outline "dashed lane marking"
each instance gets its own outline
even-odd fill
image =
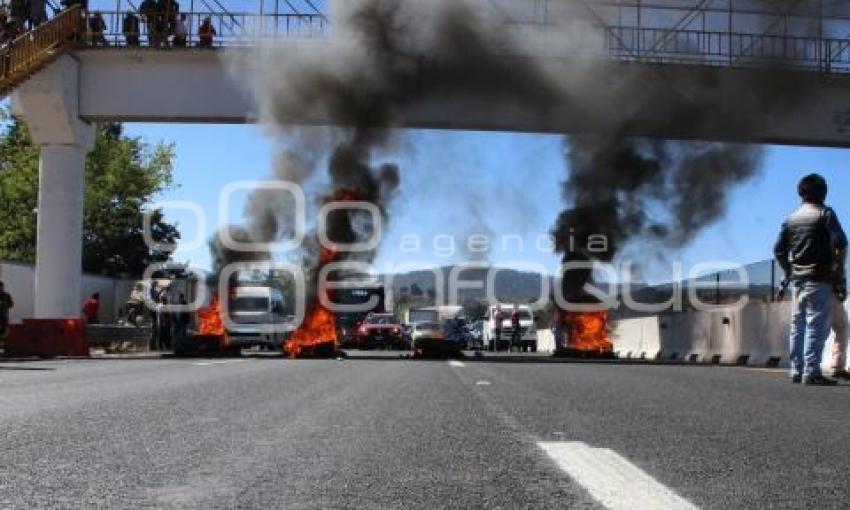
[[[489,386],[491,385],[490,381],[484,380],[480,380],[475,383],[478,386]]]
[[[457,360],[449,360],[448,363],[450,366],[457,367],[463,367],[467,366],[462,362]]]
[[[192,363],[196,366],[207,366],[222,365],[232,363],[237,363],[247,361],[243,359],[232,359],[230,360],[220,360],[204,362],[198,362]]]
[[[538,446],[569,476],[588,491],[592,497],[609,510],[654,509],[687,510],[696,510],[697,507],[656,480],[613,450],[593,447],[581,442],[537,442]]]

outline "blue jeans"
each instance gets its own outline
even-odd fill
[[[833,288],[832,284],[823,282],[811,281],[794,282],[790,339],[790,354],[791,376],[801,375],[812,376],[820,375],[823,350],[831,327],[831,303]]]

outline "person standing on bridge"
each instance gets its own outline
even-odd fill
[[[11,0],[10,5],[10,18],[16,25],[18,29],[23,29],[26,21],[29,17],[29,5],[28,0]]]
[[[212,24],[211,19],[208,15],[204,19],[198,30],[199,42],[199,47],[208,48],[212,48],[214,37],[216,33],[215,29]]]
[[[100,46],[107,47],[108,43],[105,37],[105,33],[107,28],[104,20],[100,11],[95,11],[89,19],[89,27],[91,35],[91,42],[92,46]]]
[[[172,43],[174,47],[186,47],[187,43],[188,34],[188,30],[186,22],[186,14],[181,13],[180,18],[176,21],[174,29],[174,33]]]
[[[37,27],[41,24],[47,21],[46,0],[28,0],[29,8],[29,28],[33,29]]]
[[[10,294],[5,291],[4,282],[0,281],[0,339],[4,338],[9,324],[9,310],[14,307],[14,303]]]
[[[834,266],[843,267],[847,244],[847,238],[834,211],[823,204],[827,195],[827,183],[821,175],[809,174],[798,183],[798,193],[803,202],[798,209],[784,220],[774,250],[774,254],[793,290],[790,341],[790,357],[792,382],[810,385],[836,385],[837,381],[824,377],[820,371],[824,346],[831,323],[831,302],[834,289]]]
[[[122,24],[122,33],[125,38],[127,46],[132,47],[138,47],[140,44],[140,20],[133,12],[129,11],[125,15]]]
[[[151,47],[160,47],[160,37],[158,23],[158,12],[156,0],[143,0],[139,7],[138,11],[144,19],[146,26],[148,41],[148,45]]]
[[[170,35],[174,36],[176,33],[176,29],[177,23],[180,17],[180,6],[178,0],[166,0],[166,14],[167,30]]]
[[[157,26],[158,36],[160,45],[168,46],[170,31],[169,19],[170,11],[170,0],[157,0],[156,6]]]

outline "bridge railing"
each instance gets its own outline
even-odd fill
[[[633,61],[739,67],[780,67],[813,70],[828,72],[850,72],[850,39],[838,39],[776,35],[702,31],[622,27],[607,27],[602,29],[604,34],[604,50],[608,55],[622,60]]]
[[[287,37],[315,37],[324,34],[329,24],[324,16],[311,14],[297,14],[283,13],[277,14],[249,12],[218,12],[200,11],[198,12],[181,12],[186,16],[187,46],[197,46],[199,42],[198,29],[205,18],[209,17],[216,34],[213,39],[213,46],[219,47],[228,46],[241,46],[260,38]],[[126,46],[127,42],[123,31],[123,20],[128,11],[101,11],[105,24],[104,38],[108,46]],[[137,13],[132,13],[139,18],[140,46],[150,46],[149,26],[144,18]],[[173,23],[166,23],[162,33],[166,36],[173,35]]]
[[[544,44],[533,51],[554,56],[593,53],[597,56],[629,61],[715,66],[748,67],[780,67],[842,73],[850,72],[850,39],[810,37],[682,29],[640,28],[628,26],[586,26],[591,33],[584,41],[597,41],[593,47],[583,43],[581,48],[571,48],[556,25],[518,23],[509,27],[519,34],[532,34]],[[104,43],[110,46],[128,46],[122,30],[125,15],[130,11],[139,18],[140,46],[149,46],[148,23],[137,12],[125,10],[101,11],[106,27],[101,42],[93,37],[89,25],[89,14],[75,6],[59,14],[45,25],[20,37],[2,50],[4,58],[0,60],[0,78],[29,67],[34,62],[49,55],[53,48],[68,43],[68,31],[76,34],[74,43],[85,44]],[[187,46],[198,46],[198,28],[205,17],[209,17],[216,31],[212,44],[217,47],[247,45],[259,38],[288,37],[320,37],[327,33],[330,23],[323,14],[212,11],[186,12]],[[170,35],[170,25],[164,34]]]
[[[67,48],[74,47],[81,43],[86,20],[85,13],[76,5],[59,14],[36,29],[23,34],[0,48],[0,93],[3,93],[18,82],[33,73]]]

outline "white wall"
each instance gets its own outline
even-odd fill
[[[78,306],[81,311],[84,299],[96,292],[100,292],[101,303],[100,312],[100,321],[107,323],[115,322],[118,316],[118,310],[125,305],[128,298],[134,282],[130,280],[115,279],[97,275],[83,274],[82,279],[82,286]],[[18,323],[24,318],[33,317],[34,307],[34,268],[30,265],[11,262],[0,262],[0,279],[4,282],[6,290],[11,294],[15,305],[10,314],[10,318],[13,323]]]

